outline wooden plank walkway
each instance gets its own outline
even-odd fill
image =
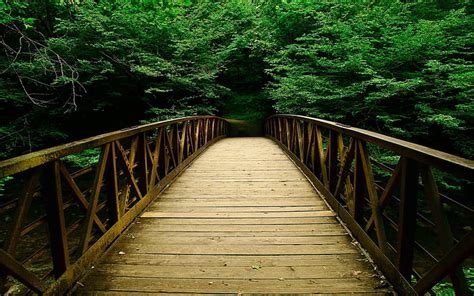
[[[384,295],[391,294],[391,288],[380,288],[380,279],[359,249],[352,243],[351,238],[307,180],[276,144],[266,138],[228,138],[220,141],[212,146],[202,155],[166,190],[118,240],[88,275],[77,286],[76,294],[113,295],[181,293],[223,294],[264,293],[357,294]]]

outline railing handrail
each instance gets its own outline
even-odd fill
[[[106,133],[95,136],[48,148],[22,155],[0,161],[0,178],[18,173],[41,165],[68,155],[97,147],[103,144],[125,138],[154,129],[176,123],[184,122],[196,119],[209,119],[213,118],[220,119],[224,119],[217,116],[208,115],[206,116],[191,116],[161,121],[132,127]]]
[[[464,177],[474,177],[474,160],[464,158],[421,145],[367,130],[327,120],[298,115],[288,114],[276,114],[267,118],[270,119],[275,117],[299,119],[317,124],[324,127],[335,131],[344,133],[348,135],[399,153],[404,156],[408,157],[429,165],[440,168],[457,176]]]
[[[326,120],[290,114],[280,114],[269,117],[265,123],[266,136],[275,141],[304,173],[361,244],[366,249],[397,291],[404,295],[424,295],[445,277],[450,277],[456,295],[470,295],[467,279],[462,269],[463,261],[473,254],[471,246],[473,242],[474,230],[468,229],[453,231],[448,218],[449,208],[445,208],[437,183],[441,182],[437,171],[448,173],[459,178],[460,193],[469,199],[467,189],[474,176],[474,161],[409,142],[362,129]],[[374,161],[370,154],[381,152],[372,146],[399,156],[396,166],[390,170],[389,177],[372,169]],[[420,265],[421,258],[428,255],[433,265],[426,273]],[[450,212],[458,222],[472,221],[471,216]],[[417,230],[430,228],[424,239],[416,235]],[[419,213],[424,210],[430,213],[431,221]],[[431,245],[435,239],[439,245],[427,249],[426,240]],[[417,226],[419,219],[424,223],[429,222],[428,226]],[[386,231],[386,226],[390,227],[391,231]],[[422,250],[418,254],[415,249]],[[412,276],[417,280],[414,284]]]
[[[212,144],[226,136],[228,128],[225,119],[215,116],[191,116],[137,126],[92,137],[20,156],[0,162],[0,177],[8,176],[25,171],[25,175],[15,176],[9,187],[1,188],[7,202],[0,206],[0,210],[8,211],[13,219],[2,225],[2,245],[0,249],[0,295],[11,277],[25,286],[19,286],[19,290],[31,290],[42,295],[61,295],[67,293],[80,277],[84,275],[110,245],[158,195],[165,188],[197,157]],[[76,165],[61,157],[92,148],[99,148],[98,158],[84,165]],[[22,237],[34,232],[35,236],[31,236],[38,245],[37,249],[26,250],[25,254],[18,254],[17,249],[22,249]],[[28,268],[46,258],[52,258],[52,270],[33,271]],[[73,220],[65,218],[69,215],[74,216]],[[72,235],[80,240],[71,240]]]

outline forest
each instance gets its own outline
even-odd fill
[[[474,158],[472,131],[474,113],[473,90],[474,77],[473,50],[474,18],[472,1],[384,1],[248,0],[211,1],[169,0],[43,0],[13,1],[3,0],[0,4],[1,43],[0,70],[0,158],[6,158],[81,138],[142,123],[195,114],[215,114],[230,118],[258,120],[274,112],[299,114],[328,119],[394,136],[469,158]]]

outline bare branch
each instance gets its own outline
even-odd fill
[[[12,70],[12,68],[26,96],[33,104],[43,107],[53,103],[55,99],[38,98],[37,96],[45,97],[46,93],[30,92],[25,84],[25,79],[48,89],[58,89],[67,85],[70,87],[70,95],[62,106],[67,108],[66,112],[77,110],[77,98],[81,96],[80,93],[86,91],[85,87],[79,82],[79,74],[76,69],[63,58],[59,53],[42,43],[27,36],[15,23],[1,25],[12,32],[19,35],[18,44],[18,48],[16,49],[6,43],[3,38],[0,43],[4,48],[5,53],[9,61],[9,66],[1,72],[2,74]],[[41,66],[45,76],[52,72],[54,76],[53,81],[49,82],[40,81],[37,79],[19,74],[17,69],[15,68],[15,64],[19,59],[23,55],[27,56],[27,60],[31,63],[38,62]],[[67,83],[59,85],[53,85],[57,81],[62,77],[66,78]]]

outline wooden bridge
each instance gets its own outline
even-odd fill
[[[265,126],[266,138],[225,138],[228,128],[225,119],[212,116],[198,116],[159,122],[110,133],[17,157],[0,162],[0,241],[0,288],[9,295],[34,293],[48,295],[77,294],[108,295],[187,293],[210,294],[320,294],[421,295],[435,292],[437,283],[451,284],[458,295],[472,295],[472,283],[466,279],[462,266],[473,267],[474,244],[472,187],[474,174],[474,162],[418,145],[364,130],[323,120],[293,115],[276,115],[267,119]],[[457,195],[449,197],[441,191],[457,185]],[[77,162],[78,156],[89,157],[87,163]]]

